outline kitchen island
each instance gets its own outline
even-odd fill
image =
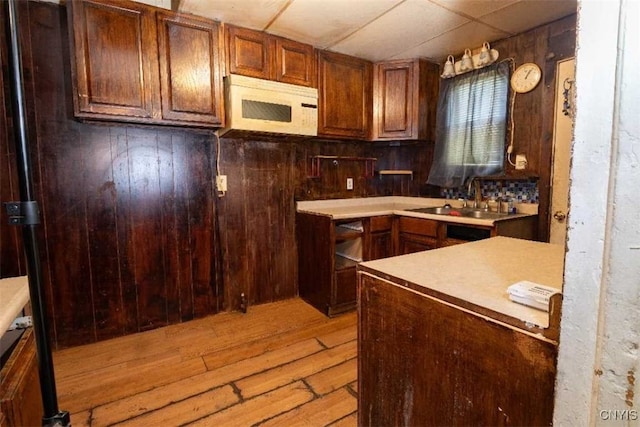
[[[489,239],[417,253],[362,263],[358,265],[359,299],[359,370],[358,375],[359,425],[550,425],[552,420],[556,361],[560,313],[560,294],[552,299],[549,313],[514,303],[508,299],[507,286],[525,280],[561,289],[565,247],[505,237],[494,237]]]

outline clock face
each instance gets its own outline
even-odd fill
[[[526,63],[517,68],[514,72],[511,78],[511,86],[513,90],[519,93],[525,93],[535,89],[541,78],[541,70],[535,63]]]

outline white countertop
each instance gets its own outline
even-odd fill
[[[437,198],[407,197],[401,196],[388,196],[384,197],[374,197],[308,201],[297,201],[297,211],[329,216],[336,220],[384,215],[399,215],[465,224],[493,226],[496,221],[510,220],[527,216],[537,215],[538,204],[516,204],[519,214],[507,215],[498,219],[480,219],[465,217],[421,213],[408,211],[407,209],[440,206],[448,203],[455,207],[461,207],[461,202],[456,200]]]
[[[525,280],[556,288],[561,291],[563,282],[564,246],[505,237],[494,237],[489,239],[422,252],[361,263],[361,266],[381,273],[437,292],[542,328],[549,327],[549,313],[512,302],[508,297],[507,287],[519,281]]]
[[[28,280],[27,276],[0,279],[0,335],[4,334],[8,328],[23,309],[29,300]]]

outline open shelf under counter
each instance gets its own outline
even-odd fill
[[[335,241],[338,242],[355,239],[362,237],[363,233],[362,222],[356,222],[358,223],[338,224],[335,227]]]

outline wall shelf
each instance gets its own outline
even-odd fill
[[[365,166],[365,172],[363,176],[366,178],[370,178],[374,176],[374,168],[377,158],[369,157],[339,156],[316,155],[309,157],[309,168],[307,178],[321,178],[321,164],[323,160],[333,160],[334,165],[338,165],[340,161],[350,161],[363,162]]]
[[[378,174],[381,180],[383,176],[390,175],[403,175],[410,176],[413,181],[413,171],[409,170],[380,170],[379,169]]]

